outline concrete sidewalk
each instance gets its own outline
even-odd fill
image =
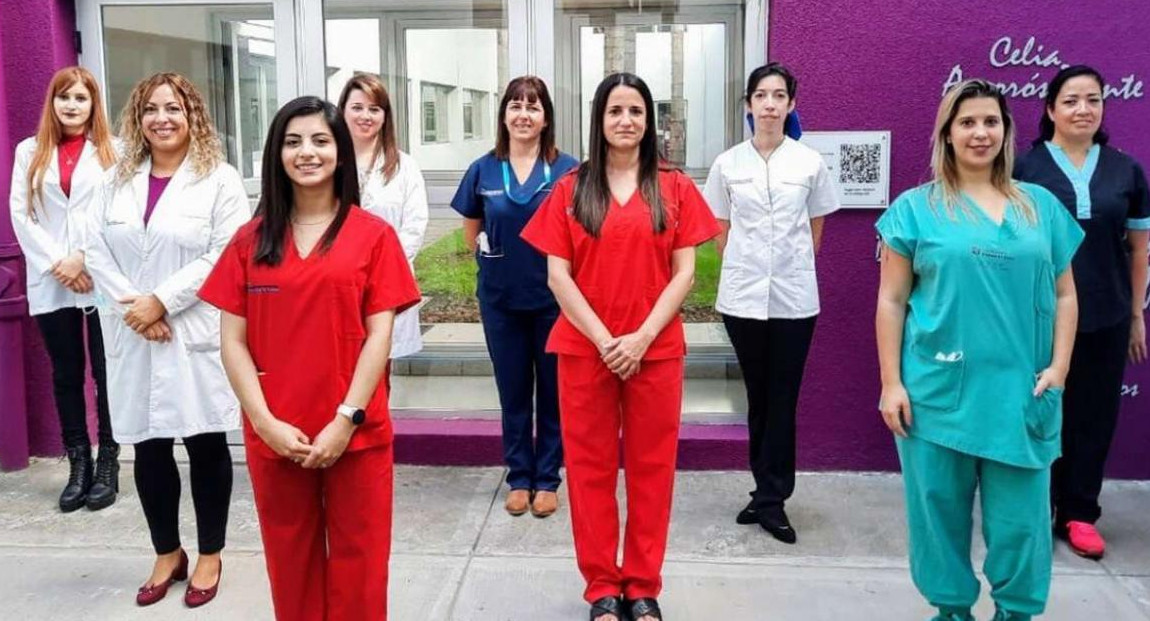
[[[733,518],[745,500],[750,478],[743,472],[683,472],[678,477],[662,604],[669,620],[712,621],[923,621],[931,612],[912,586],[907,569],[901,480],[896,476],[877,474],[803,474],[789,510],[800,537],[797,547],[777,543],[757,527],[735,525]],[[217,601],[194,612],[182,607],[182,584],[164,601],[147,610],[134,607],[134,592],[150,571],[152,557],[145,522],[132,485],[131,464],[125,464],[120,501],[106,511],[60,514],[53,505],[68,472],[64,462],[37,459],[28,470],[0,475],[0,618],[26,621],[168,619],[260,620],[273,618],[247,470],[238,463],[222,587]],[[583,585],[574,562],[566,497],[561,511],[550,519],[512,518],[502,511],[501,468],[397,467],[390,603],[393,621],[473,621],[582,620],[588,612],[580,596]],[[1079,559],[1058,543],[1048,620],[1150,621],[1150,483],[1108,482],[1102,499],[1107,513],[1099,525],[1110,541],[1111,553],[1100,563]],[[185,464],[182,532],[186,544],[194,549],[195,534]],[[985,594],[975,612],[988,620],[992,607]]]

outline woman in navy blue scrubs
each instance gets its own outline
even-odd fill
[[[468,169],[450,205],[465,218],[465,240],[476,253],[479,268],[477,297],[502,409],[504,458],[509,469],[507,480],[510,490],[504,507],[511,515],[521,515],[529,510],[537,517],[547,517],[557,509],[562,455],[558,409],[556,356],[544,352],[545,343],[560,310],[548,287],[546,259],[518,236],[551,189],[554,182],[579,162],[555,147],[553,106],[545,83],[535,76],[522,76],[510,81],[500,104],[498,137],[495,149],[476,160]]]
[[[1105,541],[1093,525],[1102,513],[1098,502],[1106,459],[1118,419],[1120,395],[1126,361],[1143,362],[1147,356],[1143,303],[1147,279],[1147,242],[1150,231],[1150,195],[1144,170],[1133,158],[1107,145],[1108,136],[1101,128],[1103,113],[1103,79],[1095,69],[1076,65],[1060,71],[1049,85],[1039,136],[1032,149],[1015,167],[1016,178],[1046,187],[1071,211],[1087,235],[1072,264],[1079,302],[1077,334],[1065,388],[1063,406],[1062,457],[1052,465],[1052,493],[1056,533],[1067,540],[1076,554],[1097,559],[1105,553]]]

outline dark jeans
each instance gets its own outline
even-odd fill
[[[190,461],[191,486],[198,536],[198,549],[200,554],[213,554],[222,550],[225,544],[226,530],[233,479],[232,461],[224,432],[200,434],[182,439]],[[149,528],[156,554],[166,554],[181,548],[179,529],[179,503],[181,492],[181,482],[173,451],[174,440],[169,438],[157,438],[135,444],[134,475],[137,489]]]
[[[817,318],[756,320],[723,315],[723,321],[741,367],[747,392],[750,463],[757,488],[751,493],[753,506],[760,510],[771,507],[781,507],[795,490],[796,410],[805,365]]]
[[[559,469],[563,461],[559,419],[557,376],[557,356],[545,352],[545,344],[559,312],[557,307],[536,311],[511,311],[480,302],[481,317],[501,404],[502,414],[504,458],[509,469],[507,483],[511,489],[555,491],[560,483]]]
[[[65,308],[35,316],[52,365],[53,390],[65,448],[91,446],[87,425],[84,385],[85,381],[85,352],[91,361],[93,378],[96,387],[97,427],[98,443],[105,445],[115,445],[110,421],[106,382],[104,347],[98,315],[93,311],[86,315],[82,308]],[[85,325],[87,333],[85,342]]]
[[[1068,521],[1096,522],[1102,513],[1098,501],[1102,485],[1105,464],[1118,419],[1123,378],[1128,352],[1130,323],[1128,319],[1115,326],[1092,332],[1077,332],[1063,400],[1062,457],[1052,465],[1052,503],[1057,521],[1063,525]]]

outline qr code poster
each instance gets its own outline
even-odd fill
[[[817,151],[822,155],[830,173],[837,186],[841,205],[848,208],[885,208],[889,203],[890,171],[890,131],[826,132],[810,131],[802,134],[801,141]]]

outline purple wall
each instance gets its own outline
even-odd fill
[[[72,40],[75,23],[73,0],[46,0],[35,2],[3,2],[0,6],[0,100],[4,103],[0,110],[0,195],[6,200],[9,192],[13,150],[18,142],[35,131],[45,88],[54,72],[64,66],[75,64],[77,59]],[[24,346],[0,348],[0,373],[15,373],[14,369],[23,368],[26,394],[25,403],[0,402],[0,435],[5,440],[0,446],[0,460],[5,468],[20,467],[28,452],[34,455],[59,454],[61,450],[58,425],[51,391],[50,367],[34,322],[28,317],[20,322],[16,341]],[[6,209],[0,220],[0,247],[16,243]],[[13,425],[14,417],[24,416],[27,425]],[[5,267],[20,263],[12,260]],[[23,268],[20,264],[18,271],[22,278]],[[12,437],[18,431],[23,437]]]
[[[1111,132],[1113,144],[1150,165],[1150,98],[1150,47],[1145,43],[1146,0],[1113,0],[1086,17],[1083,2],[1060,0],[1037,5],[1019,0],[971,0],[957,4],[948,0],[893,0],[883,3],[848,3],[835,0],[771,0],[769,57],[788,64],[799,77],[798,102],[805,130],[892,130],[892,197],[925,180],[928,174],[930,133],[943,86],[958,64],[964,76],[1016,84],[1018,95],[1024,95],[1053,76],[1058,67],[991,65],[991,50],[1002,37],[1010,37],[1014,49],[1025,47],[1030,36],[1036,38],[1031,50],[1046,61],[1055,50],[1061,63],[1091,63],[1119,89],[1127,75],[1148,83],[1107,101],[1105,125]],[[893,469],[898,466],[891,439],[876,411],[880,388],[872,325],[879,273],[874,259],[876,210],[850,210],[834,215],[828,223],[819,260],[822,309],[800,406],[800,467],[826,469]],[[1150,463],[1144,452],[1150,440],[1150,363],[1128,369],[1126,384],[1132,395],[1124,396],[1122,414],[1108,469],[1109,476],[1150,479]],[[1020,129],[1020,147],[1035,137],[1041,106],[1040,97],[1014,97],[1010,100]],[[1000,42],[995,60],[1009,59]]]

